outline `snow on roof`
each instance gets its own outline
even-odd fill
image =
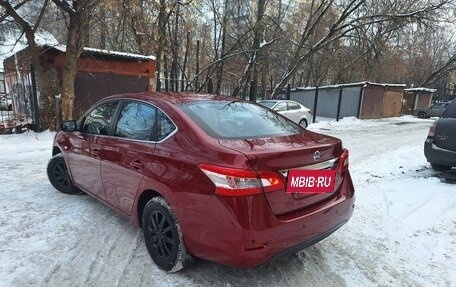
[[[26,48],[28,45],[24,34],[20,33],[22,32],[18,30],[9,33],[5,36],[5,40],[0,46],[0,69],[3,69],[3,61],[7,58]],[[84,50],[85,51],[92,54],[97,54],[113,56],[141,60],[156,60],[156,57],[152,55],[144,55],[114,51],[85,47]],[[60,45],[53,35],[45,31],[41,30],[35,34],[35,42],[40,46],[54,48],[62,52],[66,52],[66,45]]]
[[[437,91],[436,89],[427,88],[423,87],[419,87],[417,88],[412,88],[406,89],[403,91],[410,92],[426,92],[433,93]]]
[[[344,87],[361,86],[366,87],[364,86],[371,85],[381,86],[388,87],[406,87],[406,85],[404,84],[396,84],[382,83],[378,83],[366,81],[361,82],[343,84],[331,85],[319,86],[319,89],[328,89]],[[314,87],[299,87],[295,89],[293,90],[313,90],[316,88]]]
[[[405,89],[406,85],[407,84],[399,84],[383,83],[378,83],[366,81],[365,84],[366,85],[374,85],[388,87],[404,87]]]
[[[93,54],[98,54],[128,58],[142,60],[156,60],[156,57],[152,55],[143,55],[130,53],[115,51],[100,49],[92,48],[88,47],[84,47],[83,51]],[[66,52],[66,45],[48,45],[62,52]]]
[[[22,50],[28,46],[27,41],[24,34],[19,30],[15,30],[17,31],[12,31],[4,35],[5,40],[0,46],[0,69],[3,69],[3,60],[13,55],[19,51]],[[44,30],[40,30],[35,33],[35,42],[39,45],[58,45],[58,41],[56,39],[52,34]]]

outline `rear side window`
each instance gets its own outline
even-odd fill
[[[176,126],[173,123],[162,111],[158,110],[157,115],[157,128],[156,141],[161,141],[167,137],[176,130]]]
[[[262,100],[263,101],[259,101],[258,103],[269,108],[271,108],[278,102],[274,101]]]
[[[118,105],[118,101],[114,101],[112,102],[104,103],[93,109],[85,119],[82,128],[82,132],[85,133],[97,135],[108,135],[110,127],[111,122],[114,116]]]
[[[194,102],[182,104],[179,107],[200,127],[210,136],[219,139],[242,139],[266,137],[291,135],[299,133],[301,131],[299,127],[290,121],[267,108],[249,102],[233,101],[208,101],[206,102]]]
[[[153,133],[156,114],[156,109],[149,105],[143,103],[135,102],[126,102],[122,107],[118,119],[114,135],[120,137],[131,139],[142,140],[151,140],[153,137]]]
[[[288,105],[288,109],[291,110],[297,110],[301,108],[299,104],[291,102],[289,102]]]
[[[286,111],[287,109],[287,103],[283,102],[279,103],[274,107],[275,112],[276,111]]]
[[[456,100],[453,100],[453,101],[450,105],[446,110],[442,116],[444,118],[456,118]]]

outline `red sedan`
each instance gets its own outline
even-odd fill
[[[164,93],[143,93],[112,96],[97,103],[78,121],[64,121],[53,143],[53,154],[47,169],[50,181],[57,190],[69,194],[86,193],[96,198],[142,228],[149,253],[156,264],[165,271],[178,271],[194,256],[227,265],[245,268],[257,266],[280,254],[297,251],[323,239],[348,221],[354,209],[354,189],[348,169],[348,151],[344,149],[339,139],[308,131],[279,114],[257,104],[235,98],[207,95]],[[332,184],[331,190],[324,192],[312,192],[313,184],[308,180],[287,180],[288,174],[298,172],[330,171]],[[293,193],[288,190],[290,183],[295,184]],[[296,188],[303,188],[303,193],[296,192]]]

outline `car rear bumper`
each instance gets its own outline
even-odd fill
[[[354,208],[354,190],[350,175],[346,171],[343,183],[339,188],[336,196],[317,205],[287,215],[277,216],[273,214],[264,196],[260,195],[247,198],[230,198],[214,196],[208,204],[206,212],[192,212],[188,210],[177,210],[179,220],[183,221],[181,225],[183,231],[185,243],[190,254],[208,260],[241,268],[249,268],[264,264],[272,258],[286,253],[295,252],[316,243],[329,235],[346,223],[352,215]]]
[[[429,162],[433,164],[437,164],[449,166],[456,166],[456,152],[454,151],[444,149],[440,148],[434,144],[434,142],[432,138],[428,138],[425,142],[424,147],[424,153],[427,160]]]

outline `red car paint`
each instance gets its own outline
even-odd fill
[[[163,196],[173,209],[180,224],[187,250],[190,254],[207,260],[238,267],[254,267],[266,262],[279,253],[297,250],[319,241],[348,221],[354,209],[354,190],[348,167],[348,154],[342,147],[341,141],[335,138],[308,131],[299,127],[299,134],[262,138],[218,139],[210,136],[181,109],[179,105],[201,101],[240,100],[221,96],[158,93],[116,95],[105,99],[93,106],[114,100],[140,101],[157,107],[169,117],[177,128],[171,136],[158,143],[125,139],[109,135],[92,135],[82,132],[59,132],[55,137],[53,154],[62,152],[72,180],[75,185],[129,219],[136,225],[140,226],[142,209],[149,198],[159,195]],[[245,196],[226,196],[216,192],[216,187],[203,170],[205,166],[244,170],[254,174],[268,174],[281,181],[270,190],[263,189],[258,193]],[[285,193],[286,179],[285,170],[331,161],[335,163],[328,168],[337,170],[334,192],[315,194],[289,194]],[[316,151],[320,157],[315,160]]]

